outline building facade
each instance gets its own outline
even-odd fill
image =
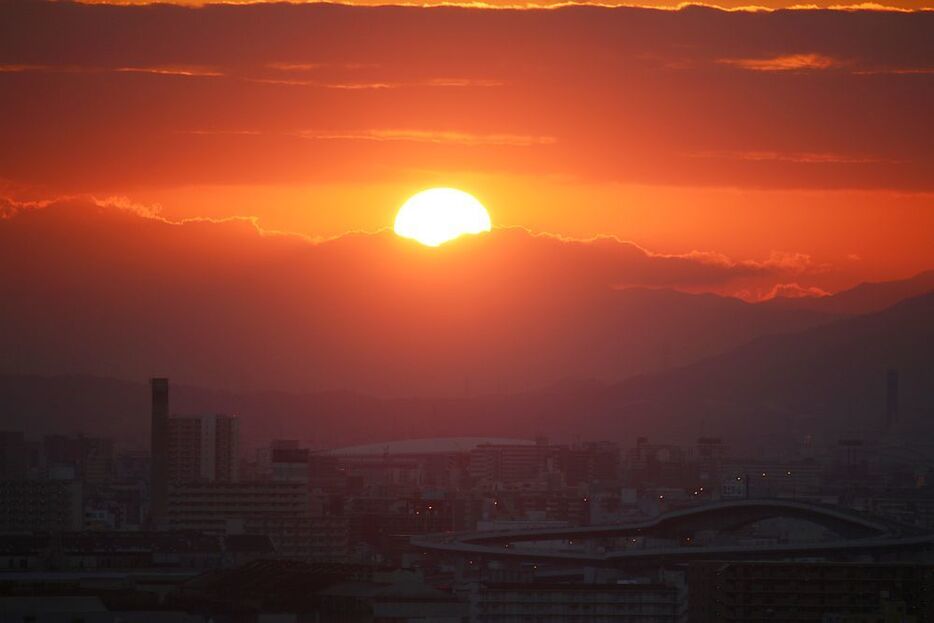
[[[525,623],[532,620],[538,623],[557,623],[586,620],[590,623],[673,623],[685,621],[683,596],[676,586],[652,583],[603,584],[522,583],[518,584],[485,584],[470,595],[471,620],[480,623]]]
[[[854,620],[863,615],[867,620],[884,621],[883,616],[894,607],[903,606],[904,621],[925,621],[934,619],[934,565],[887,563],[780,562],[705,562],[690,564],[688,574],[690,621],[699,623],[729,621],[773,620],[778,621],[803,621]]]

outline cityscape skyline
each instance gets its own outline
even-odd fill
[[[654,616],[659,621],[713,621],[769,611],[810,620],[826,620],[806,613],[877,613],[886,620],[926,620],[934,606],[924,595],[933,569],[923,563],[934,548],[934,504],[925,503],[930,461],[890,453],[907,445],[877,437],[857,439],[843,436],[828,444],[803,439],[796,453],[744,458],[719,436],[699,437],[693,446],[652,442],[643,436],[627,445],[611,441],[554,443],[540,436],[535,439],[452,438],[392,441],[352,447],[312,449],[297,440],[276,440],[252,453],[240,449],[237,418],[218,414],[184,415],[172,410],[169,379],[152,378],[149,388],[152,450],[149,471],[140,471],[139,450],[126,455],[112,439],[48,434],[39,445],[16,433],[0,433],[0,479],[2,566],[20,571],[0,579],[0,586],[20,586],[26,571],[76,578],[168,563],[180,579],[238,569],[237,573],[330,573],[305,599],[270,588],[264,600],[270,610],[345,620],[348,608],[366,608],[391,620],[414,620],[428,612],[443,613],[446,620],[508,621],[531,615],[559,621],[582,609],[588,619]],[[879,375],[886,394],[877,421],[883,434],[899,424],[899,372],[888,368]],[[799,592],[787,600],[755,581],[764,578],[790,586],[801,576],[838,586],[833,593]],[[351,577],[381,591],[407,586],[407,597],[374,598],[369,592],[344,594],[340,578]],[[107,593],[103,602],[63,602],[57,606],[105,614],[114,595]],[[546,570],[579,578],[550,583],[532,578]],[[461,587],[453,594],[429,588],[443,577]],[[0,604],[10,612],[25,607],[21,598],[0,597]],[[173,599],[174,607],[212,609],[216,607]],[[882,592],[873,592],[883,577],[901,577]],[[45,536],[57,534],[61,545],[41,545]],[[223,610],[242,607],[229,595]],[[156,620],[176,620],[157,607]],[[205,587],[195,599],[215,599]],[[724,573],[741,573],[722,587]],[[31,546],[20,539],[37,529]],[[292,560],[289,570],[268,565]],[[136,608],[121,616],[143,616]],[[134,581],[129,591],[146,592]]]

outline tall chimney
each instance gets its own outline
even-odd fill
[[[152,378],[151,383],[152,396],[151,413],[151,520],[154,528],[159,529],[164,528],[167,515],[168,495],[168,449],[169,427],[169,383],[167,378]]]

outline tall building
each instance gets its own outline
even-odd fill
[[[899,374],[897,370],[893,369],[888,369],[886,377],[886,403],[885,424],[887,429],[895,425],[898,419],[899,405]]]
[[[155,377],[152,381],[152,417],[151,440],[152,464],[152,522],[157,527],[165,527],[167,522],[169,483],[208,482],[236,482],[239,478],[239,423],[236,417],[215,414],[180,417],[170,417],[168,379]]]
[[[167,511],[169,460],[169,389],[168,378],[152,378],[151,383],[152,400],[151,409],[151,516],[153,525],[160,527],[164,524]]]
[[[174,483],[205,481],[210,482],[236,482],[239,478],[239,423],[237,418],[224,415],[209,414],[196,416],[173,417],[168,420],[168,481]]]

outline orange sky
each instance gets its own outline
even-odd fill
[[[658,254],[704,253],[737,262],[787,262],[796,271],[756,282],[704,285],[708,289],[755,298],[782,280],[831,291],[862,281],[903,277],[934,266],[934,126],[929,106],[934,96],[934,12],[828,11],[727,12],[695,7],[678,11],[581,7],[543,11],[295,5],[214,6],[205,8],[88,6],[63,3],[13,3],[0,6],[0,192],[14,200],[43,200],[82,194],[120,199],[173,220],[251,216],[262,229],[294,232],[320,239],[388,227],[398,206],[415,191],[435,185],[460,187],[483,200],[496,224],[584,239],[609,234]]]
[[[347,0],[336,4],[343,4],[361,6],[442,6],[449,5],[466,6],[474,8],[552,8],[575,4],[605,6],[625,6],[676,9],[688,4],[694,4],[734,10],[754,10],[813,7],[828,8],[832,7],[863,8],[892,8],[906,10],[922,10],[934,8],[930,2],[914,0],[885,0],[873,2],[866,2],[839,0],[798,1],[792,0],[725,0],[689,2],[682,2],[671,0],[602,0],[590,2],[583,0],[478,0],[474,2],[467,0],[460,1],[430,0],[399,0],[392,2],[381,0]],[[202,7],[213,3],[208,0],[173,0],[168,2],[149,0],[84,0],[86,4],[141,5],[164,3],[190,7]],[[226,0],[223,4],[257,4],[264,0]]]

